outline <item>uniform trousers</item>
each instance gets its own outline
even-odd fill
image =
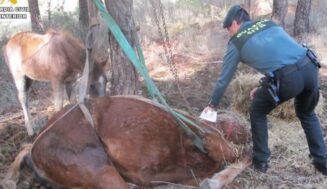
[[[294,105],[296,114],[300,121],[306,137],[310,153],[316,163],[326,163],[326,150],[319,120],[314,111],[319,99],[319,75],[318,68],[312,62],[308,62],[307,64],[293,72],[279,78],[280,86],[279,90],[280,104],[294,97]],[[253,143],[253,160],[259,163],[268,161],[270,156],[270,151],[268,145],[268,139],[267,116],[273,109],[277,107],[269,95],[267,89],[263,87],[259,87],[252,102],[250,112],[251,128]]]

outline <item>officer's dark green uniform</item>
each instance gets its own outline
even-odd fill
[[[271,21],[263,21],[254,23],[250,20],[241,24],[239,31],[232,37],[228,44],[227,50],[224,56],[224,60],[223,67],[212,96],[210,103],[211,106],[217,106],[225,90],[232,78],[240,61],[250,66],[264,74],[271,73],[277,75],[280,83],[279,94],[280,101],[283,102],[295,97],[295,107],[296,113],[300,120],[303,128],[305,132],[310,152],[316,163],[326,165],[326,150],[319,121],[314,111],[319,98],[319,92],[318,69],[316,65],[312,63],[306,55],[307,49],[301,46],[295,41],[280,27],[276,25]],[[253,139],[253,162],[267,162],[270,155],[268,145],[267,114],[277,106],[272,100],[265,88],[261,87],[257,91],[251,106],[250,116]],[[230,25],[237,11],[242,8],[235,6],[230,9],[225,19],[224,28]]]

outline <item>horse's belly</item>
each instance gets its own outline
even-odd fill
[[[107,108],[99,124],[98,133],[100,137],[106,146],[108,153],[122,175],[134,182],[139,182],[139,184],[144,184],[144,182],[162,179],[166,181],[176,181],[192,177],[190,170],[194,165],[210,165],[207,167],[198,167],[203,171],[204,169],[207,174],[210,169],[217,169],[217,165],[211,160],[203,154],[199,153],[183,133],[172,116],[165,111],[151,104],[136,99],[128,98],[111,97],[110,104]],[[103,100],[98,102],[103,103]]]
[[[29,78],[33,80],[42,81],[50,81],[51,79],[52,78],[48,75],[43,75],[39,73],[31,72],[25,72],[25,75]]]
[[[29,61],[25,63],[24,63],[22,67],[23,71],[25,75],[34,80],[41,81],[49,81],[53,80],[64,81],[75,79],[76,79],[76,74],[74,74],[72,70],[65,66],[57,63],[53,61],[52,65],[47,65],[50,63],[45,62]]]

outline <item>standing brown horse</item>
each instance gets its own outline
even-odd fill
[[[58,188],[105,189],[127,189],[127,181],[142,186],[149,186],[166,182],[180,183],[192,185],[198,185],[200,181],[221,169],[225,162],[236,162],[239,158],[243,158],[242,167],[233,167],[229,170],[224,170],[225,175],[215,175],[214,178],[221,178],[225,180],[218,184],[223,186],[226,180],[233,178],[248,165],[249,161],[243,159],[249,155],[240,147],[249,141],[249,131],[243,126],[235,121],[226,119],[210,125],[204,122],[200,122],[201,126],[206,132],[204,139],[208,154],[202,153],[194,146],[189,138],[185,136],[173,117],[162,107],[147,100],[131,96],[118,96],[114,97],[102,97],[91,100],[88,105],[93,115],[95,128],[92,128],[77,105],[68,106],[53,116],[47,124],[46,128],[37,138],[32,145],[25,148],[17,157],[3,183],[4,189],[15,188],[15,182],[18,177],[19,167],[25,162],[35,171],[37,176],[43,180]],[[194,121],[194,117],[186,116]],[[209,181],[205,187],[210,185]]]
[[[5,48],[5,52],[4,53],[7,65],[10,69],[12,75],[18,92],[18,98],[22,106],[28,134],[33,136],[33,125],[30,114],[28,110],[27,96],[27,92],[32,83],[32,80],[47,81],[51,81],[54,96],[55,110],[57,111],[62,108],[63,104],[65,87],[68,97],[70,98],[72,88],[72,84],[76,81],[78,74],[82,73],[84,67],[86,55],[83,45],[76,39],[68,33],[50,31],[43,35],[30,32],[25,32],[19,33],[10,38]],[[102,66],[96,63],[94,64],[93,71],[93,75],[90,92],[98,96],[105,96],[106,78]]]

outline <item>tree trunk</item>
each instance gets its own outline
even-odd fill
[[[88,8],[87,0],[79,0],[79,21],[80,35],[83,41],[84,40],[85,40],[87,32],[88,32],[89,23]]]
[[[247,11],[249,14],[250,15],[252,16],[252,4],[251,0],[245,0],[244,3],[244,7]]]
[[[300,36],[304,34],[304,33],[308,33],[310,29],[309,26],[309,19],[311,8],[311,0],[298,0],[298,2],[295,15],[294,28],[294,35],[296,36]]]
[[[276,23],[280,25],[284,28],[285,28],[285,18],[287,14],[288,8],[288,0],[273,0],[273,7],[272,20],[276,22]]]
[[[28,0],[28,4],[31,18],[32,30],[33,31],[37,33],[43,33],[44,31],[44,27],[41,18],[38,4],[38,0]]]
[[[123,52],[113,35],[109,31],[109,56],[111,65],[112,77],[110,95],[119,95],[136,94],[137,74],[133,66],[129,60]],[[135,24],[132,16],[133,6],[133,0],[119,0],[121,1],[113,0],[105,0],[106,8],[107,6],[108,11],[117,23],[127,39],[133,48],[135,47],[136,39],[137,34],[136,33]]]
[[[46,27],[51,27],[52,26],[52,22],[51,13],[52,15],[51,6],[51,0],[48,0],[48,4],[47,2],[48,8],[47,12],[48,14],[48,26]]]

